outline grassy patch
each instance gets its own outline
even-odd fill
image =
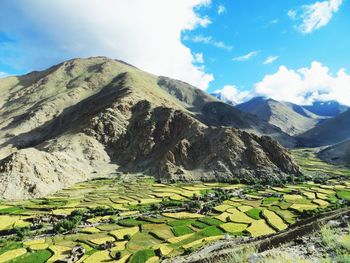
[[[203,217],[205,218],[201,218],[197,220],[211,226],[217,226],[223,223],[222,222],[222,221],[219,220],[214,218],[208,217]]]
[[[50,251],[46,250],[39,250],[41,251],[36,251],[32,253],[28,253],[23,256],[18,257],[13,260],[9,261],[9,263],[42,263],[47,262],[47,261],[52,255],[52,253]]]
[[[208,227],[198,232],[197,233],[201,235],[203,235],[207,237],[221,235],[225,233],[222,230],[215,226],[211,226],[209,227]]]
[[[248,216],[256,220],[260,220],[261,219],[260,214],[261,210],[257,208],[253,208],[245,212]]]
[[[340,190],[339,192],[338,190],[336,194],[338,198],[350,201],[350,191],[344,190]]]
[[[199,221],[194,221],[196,222],[192,223],[192,226],[197,227],[195,228],[202,229],[208,227],[208,225],[204,223]]]
[[[19,214],[25,212],[26,210],[20,207],[7,207],[9,208],[2,209],[0,210],[0,214]]]
[[[176,227],[172,227],[172,229],[171,229],[175,236],[180,236],[192,233],[193,231],[190,227],[186,226],[174,226]]]
[[[5,241],[1,241],[0,244],[0,255],[8,251],[13,250],[19,248],[23,247],[22,246],[22,244],[18,242]]]
[[[150,258],[155,256],[155,254],[154,250],[148,249],[144,250],[141,250],[136,252],[131,258],[129,262],[130,263],[143,263],[147,261]]]
[[[267,205],[272,205],[277,203],[281,200],[280,199],[279,197],[268,197],[264,199],[262,203],[262,205],[269,206]]]
[[[173,227],[180,226],[188,226],[195,222],[195,220],[191,219],[185,219],[183,220],[177,220],[169,222],[168,221],[168,225]]]

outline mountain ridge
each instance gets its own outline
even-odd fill
[[[241,110],[255,115],[259,118],[267,122],[280,128],[284,132],[292,136],[300,134],[316,126],[323,118],[314,114],[301,106],[288,102],[282,102],[262,97],[256,97],[246,102],[235,106]]]

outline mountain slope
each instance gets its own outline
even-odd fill
[[[310,112],[304,108],[295,104],[290,103],[286,102],[282,102],[276,101],[272,99],[266,99],[262,97],[256,97],[249,101],[236,106],[236,108],[241,110],[255,115],[261,119],[270,123],[278,127],[283,131],[288,134],[293,136],[304,132],[314,127],[322,118]]]
[[[299,140],[306,145],[311,146],[321,146],[335,144],[341,142],[350,138],[350,110],[345,112],[334,118],[329,119],[322,122],[316,126],[312,129],[304,133],[299,136]]]
[[[119,61],[99,57],[87,59],[78,59],[67,61],[42,72],[34,72],[24,76],[0,79],[0,181],[0,197],[9,199],[14,198],[27,198],[44,195],[72,184],[101,174],[105,175],[117,171],[131,173],[146,173],[165,181],[174,180],[215,180],[228,181],[239,178],[248,182],[253,181],[269,182],[281,180],[289,174],[299,175],[299,169],[288,152],[275,141],[268,137],[262,137],[222,125],[236,125],[258,133],[275,131],[276,128],[241,112],[182,82],[152,75]],[[225,120],[220,114],[222,108],[232,116]]]
[[[350,140],[348,140],[341,143],[328,147],[320,152],[319,155],[320,158],[328,162],[330,162],[336,164],[350,165]]]
[[[192,112],[197,119],[209,126],[223,126],[232,127],[260,135],[267,135],[272,137],[277,140],[283,145],[287,147],[292,147],[298,144],[296,140],[282,131],[277,127],[249,113],[242,112],[234,107],[214,98],[208,94],[184,82],[163,77],[160,77],[158,81],[159,86],[180,101],[183,107]]]

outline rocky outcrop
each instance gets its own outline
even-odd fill
[[[149,101],[141,100],[130,109],[131,115],[127,121],[125,130],[117,127],[121,124],[120,120],[123,115],[118,107],[109,109],[101,115],[92,119],[90,127],[85,130],[87,134],[93,136],[104,143],[113,161],[126,171],[130,172],[145,172],[153,175],[162,180],[206,180],[229,181],[234,179],[251,180],[266,182],[273,180],[277,181],[289,174],[300,174],[299,169],[287,151],[280,145],[269,137],[262,137],[232,128],[214,127],[209,127],[203,124],[185,112],[161,106],[153,108]],[[125,133],[114,132],[119,130]]]
[[[229,181],[239,178],[248,182],[253,181],[269,182],[281,180],[289,174],[298,175],[299,169],[288,152],[278,143],[269,137],[256,135],[266,131],[270,134],[278,134],[279,130],[248,116],[225,104],[223,112],[218,110],[224,106],[214,98],[182,82],[152,75],[118,61],[102,57],[98,58],[70,60],[42,72],[36,72],[20,77],[11,77],[0,81],[1,93],[6,96],[2,97],[0,103],[0,198],[27,198],[45,195],[72,184],[96,176],[109,174],[116,170],[131,173],[141,172],[165,181],[180,180],[206,180]],[[232,115],[223,119],[224,112]],[[246,132],[256,130],[256,134]],[[214,116],[218,111],[219,117]],[[241,128],[247,131],[235,129]]]

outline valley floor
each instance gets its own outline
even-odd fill
[[[158,183],[151,178],[140,175],[134,175],[112,178],[101,178],[78,184],[48,197],[24,201],[0,202],[0,262],[107,262],[156,262],[164,260],[179,262],[180,256],[192,253],[212,243],[217,244],[228,242],[244,243],[271,238],[277,233],[284,232],[294,225],[326,212],[347,209],[350,199],[350,180],[347,179],[349,172],[346,168],[336,167],[321,162],[316,156],[313,150],[296,150],[294,154],[305,175],[304,181],[277,186],[250,186],[242,184],[206,183],[180,183],[167,185]],[[348,244],[348,231],[344,226],[339,233],[344,239],[345,249]],[[298,247],[290,244],[288,249],[281,249],[292,254]],[[273,255],[275,250],[268,250],[262,254],[257,257]],[[321,245],[324,236],[311,237],[318,240]]]

